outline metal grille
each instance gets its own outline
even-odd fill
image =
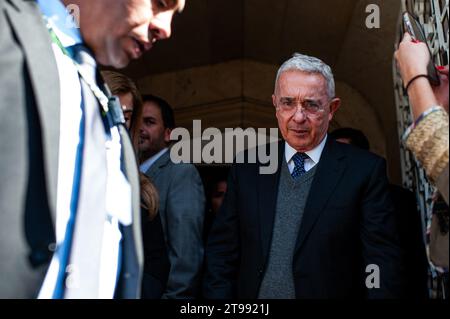
[[[403,0],[403,9],[414,13],[419,19],[424,26],[425,33],[433,55],[437,64],[442,65],[448,64],[449,58],[449,34],[448,25],[449,7],[448,0]],[[416,191],[419,203],[419,208],[423,215],[425,223],[427,221],[432,202],[431,198],[434,192],[434,188],[429,183],[423,170],[409,151],[407,151],[401,142],[401,160],[403,185],[407,188]],[[403,87],[400,75],[395,65],[395,60],[393,66],[394,85],[397,110],[397,116],[399,136],[402,136],[406,129],[412,122],[412,118],[407,95]],[[402,37],[400,23],[399,19],[397,44]]]
[[[448,25],[449,13],[449,0],[402,0],[403,11],[407,10],[417,16],[424,27],[425,34],[436,64],[441,65],[447,65],[449,60],[449,29]],[[431,214],[432,210],[434,189],[428,181],[425,172],[410,152],[406,150],[402,142],[400,151],[403,186],[415,192],[417,197],[418,207],[422,215],[424,240],[425,239],[426,231],[431,221]],[[397,119],[399,136],[401,137],[407,128],[412,122],[412,117],[406,92],[403,87],[401,78],[394,61],[393,66],[394,87],[395,93],[395,100],[397,108]],[[399,18],[397,44],[401,39],[403,35],[401,33],[401,18]]]

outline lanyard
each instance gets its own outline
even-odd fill
[[[79,64],[75,61],[68,50],[64,47],[56,34],[50,24],[47,17],[43,16],[47,28],[50,34],[51,40],[59,47],[63,54],[70,58],[74,65],[79,75],[85,82],[96,98],[100,104],[102,108],[102,114],[105,119],[105,116],[110,123],[110,126],[113,126],[121,124],[125,124],[125,120],[121,106],[119,98],[116,96],[107,97],[105,93],[99,88],[97,84],[90,79],[81,68]]]
[[[109,98],[105,94],[98,86],[98,85],[91,80],[89,76],[87,76],[80,66],[73,58],[67,49],[64,47],[48,21],[47,17],[43,16],[45,22],[51,38],[52,42],[56,44],[61,50],[63,54],[70,58],[74,65],[79,75],[85,82],[96,98],[100,104],[102,108],[104,115],[108,114],[109,108]]]

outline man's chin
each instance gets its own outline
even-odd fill
[[[288,140],[288,144],[292,147],[298,152],[304,152],[308,151],[312,149],[311,145],[312,144],[307,141],[292,141],[292,139],[290,143]]]
[[[130,62],[130,58],[124,53],[120,54],[104,54],[96,55],[96,57],[97,63],[101,64],[103,66],[107,66],[112,67],[116,69],[121,69],[126,67]]]
[[[141,154],[145,154],[147,155],[151,153],[152,153],[152,149],[147,146],[147,145],[140,144],[138,145],[139,151]]]
[[[125,55],[120,58],[116,59],[113,61],[112,62],[110,66],[111,66],[117,69],[121,69],[126,67],[130,63],[130,59]]]

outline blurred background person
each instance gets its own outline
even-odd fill
[[[227,187],[227,183],[226,179],[217,180],[213,187],[213,189],[211,195],[211,212],[215,215],[217,214],[222,204],[226,191]]]
[[[391,193],[395,208],[395,214],[400,246],[403,252],[404,264],[404,271],[403,278],[405,278],[404,298],[420,300],[419,299],[428,299],[428,288],[427,284],[428,276],[428,263],[425,246],[421,217],[420,213],[417,209],[417,202],[414,193],[400,186],[389,183],[389,190]],[[345,127],[336,129],[330,133],[330,137],[339,142],[349,144],[368,151],[370,150],[370,144],[364,133],[360,130],[352,128]]]
[[[127,128],[130,129],[131,123],[132,114],[137,114],[142,111],[142,99],[140,94],[134,82],[130,78],[126,76],[121,73],[113,71],[102,71],[101,73],[111,92],[119,98],[122,109],[125,119]],[[134,109],[136,111],[133,113]]]
[[[144,253],[144,266],[142,284],[142,291],[141,298],[146,299],[160,299],[166,287],[170,266],[167,250],[165,244],[160,215],[158,214],[159,204],[159,198],[157,190],[146,175],[139,172],[141,196],[141,212],[142,218],[141,222]],[[113,94],[119,97],[126,121],[127,127],[130,131],[130,136],[137,154],[142,111],[143,104],[141,96],[134,82],[126,76],[118,72],[110,71],[103,71],[102,75],[109,88]]]
[[[345,127],[336,129],[330,133],[330,137],[334,138],[336,141],[352,145],[368,151],[370,150],[370,144],[367,138],[362,131],[352,128]]]
[[[224,169],[223,168],[220,170],[208,180],[204,181],[206,189],[206,206],[204,228],[204,242],[206,243],[210,229],[218,213],[224,199],[227,188],[227,180],[228,168]]]
[[[171,106],[162,98],[151,95],[143,95],[143,111],[140,120],[141,125],[140,130],[139,150],[140,162],[140,171],[150,177],[158,191],[160,200],[159,210],[170,261],[170,270],[165,292],[161,298],[166,299],[190,299],[198,297],[204,251],[203,238],[203,231],[205,203],[205,198],[203,184],[195,165],[184,163],[175,164],[170,159],[170,133],[175,127],[175,118]]]
[[[159,198],[157,190],[148,177],[144,174],[140,173],[141,197],[142,223],[142,232],[144,251],[144,270],[142,282],[142,290],[141,299],[160,299],[166,289],[170,267],[170,263],[164,237],[159,210]]]

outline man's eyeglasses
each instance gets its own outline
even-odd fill
[[[296,113],[298,109],[298,105],[300,104],[303,113],[308,117],[316,117],[320,115],[324,110],[326,105],[331,102],[331,100],[322,106],[320,102],[315,100],[310,99],[306,99],[302,101],[297,100],[292,98],[283,97],[279,99],[277,104],[277,108],[282,112],[287,115],[292,115]]]

